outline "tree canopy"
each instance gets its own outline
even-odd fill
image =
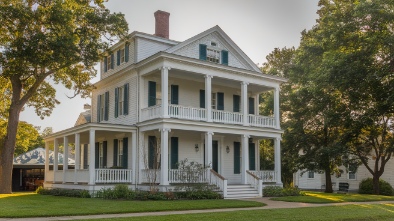
[[[103,0],[2,0],[0,4],[0,65],[1,71],[0,80],[7,83],[7,87],[2,88],[10,99],[6,105],[2,105],[7,119],[7,129],[0,145],[0,193],[11,193],[11,183],[12,159],[15,149],[16,135],[20,112],[25,105],[34,107],[37,114],[41,117],[50,115],[54,107],[59,103],[55,96],[55,89],[49,80],[57,84],[62,83],[66,88],[74,90],[74,96],[79,94],[83,97],[89,96],[92,86],[89,80],[96,76],[95,62],[99,61],[101,55],[115,39],[125,37],[128,31],[128,26],[122,13],[112,13],[104,7]]]

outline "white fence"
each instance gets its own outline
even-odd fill
[[[141,175],[142,183],[160,183],[160,169],[142,169],[141,171]]]
[[[132,181],[132,170],[128,169],[95,169],[95,178],[96,178],[95,182],[98,183],[131,183]]]

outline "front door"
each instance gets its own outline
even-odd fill
[[[218,172],[219,166],[219,154],[218,141],[214,141],[216,140],[212,141],[212,169],[218,173],[220,172]]]

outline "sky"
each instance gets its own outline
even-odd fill
[[[154,35],[155,27],[154,11],[160,10],[170,12],[170,25],[169,38],[178,41],[184,41],[216,25],[220,26],[225,33],[256,63],[261,64],[266,61],[265,57],[276,48],[298,46],[300,41],[301,33],[304,29],[310,30],[317,21],[318,0],[199,0],[195,1],[185,0],[109,0],[105,6],[112,12],[120,12],[124,14],[129,26],[129,32],[138,31]],[[20,116],[20,121],[25,121],[36,126],[40,126],[42,130],[47,127],[52,127],[54,132],[73,127],[80,113],[84,111],[83,104],[91,103],[90,99],[83,99],[79,97],[70,99],[66,96],[72,96],[73,92],[66,89],[61,85],[55,85],[57,99],[62,103],[55,107],[51,116],[41,120],[35,113],[33,108],[26,107]],[[92,80],[93,84],[99,80],[99,70],[97,77]]]

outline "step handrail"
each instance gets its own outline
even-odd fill
[[[262,198],[262,181],[263,183],[262,179],[261,179],[250,171],[247,170],[246,172],[247,176],[247,180],[248,184],[249,184],[255,189],[258,191],[260,197],[261,196]]]
[[[227,196],[227,179],[226,179],[222,176],[212,169],[211,168],[207,168],[207,181],[211,184],[215,185],[215,186],[219,187],[219,188],[223,193],[223,197],[226,198]]]

